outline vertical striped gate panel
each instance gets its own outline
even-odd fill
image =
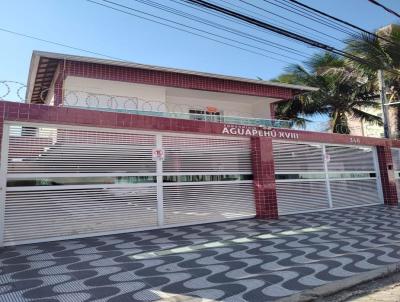
[[[379,203],[381,198],[379,193],[378,175],[376,163],[374,156],[374,151],[373,147],[341,146],[326,145],[326,150],[328,161],[328,171],[330,182],[330,188],[333,207],[337,208],[373,204]]]
[[[99,130],[83,130],[76,128],[68,128],[44,126],[32,127],[23,127],[19,125],[7,125],[9,138],[6,201],[5,199],[4,244],[11,244],[60,237],[69,237],[153,227],[157,226],[156,165],[152,159],[151,152],[155,145],[155,135]]]
[[[252,182],[251,152],[249,139],[231,139],[225,138],[164,135],[162,144],[166,154],[166,158],[163,164],[164,215],[166,225],[185,224],[197,222],[198,223],[251,217],[255,217],[255,206]]]
[[[328,197],[325,175],[323,150],[322,146],[317,144],[297,143],[290,143],[274,141],[273,146],[274,159],[275,163],[276,183],[279,214],[285,214],[324,209],[329,208]]]
[[[394,174],[396,185],[398,199],[400,200],[400,148],[393,148],[391,149],[393,162]]]

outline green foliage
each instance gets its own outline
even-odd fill
[[[309,86],[318,88],[318,91],[303,94],[292,100],[279,103],[276,109],[276,117],[282,119],[293,119],[297,126],[304,126],[309,116],[318,115],[327,115],[330,119],[331,129],[335,132],[350,134],[348,123],[350,117],[377,124],[382,125],[381,118],[363,111],[368,108],[380,108],[380,104],[375,101],[379,93],[376,78],[376,66],[386,66],[393,63],[395,59],[388,59],[388,53],[377,46],[378,41],[366,36],[361,36],[359,40],[348,41],[348,50],[374,62],[371,66],[365,67],[327,52],[316,54],[302,65],[295,64],[287,67],[284,73],[274,80],[282,82]]]

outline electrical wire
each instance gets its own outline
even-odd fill
[[[294,23],[308,29],[316,32],[323,35],[328,37],[332,39],[340,42],[342,43],[344,42],[340,39],[336,37],[311,27],[303,24],[299,22],[292,20],[288,18],[275,13],[264,8],[258,5],[256,5],[245,0],[238,0],[241,2],[258,9],[262,11],[279,17],[283,19]]]
[[[317,34],[310,32],[304,30],[284,22],[275,19],[270,17],[251,10],[245,7],[235,4],[230,1],[222,0],[219,1],[223,2],[228,5],[238,9],[246,11],[252,14],[263,18],[267,18],[270,23],[277,26],[281,26],[285,27],[289,30],[295,30],[292,32],[301,33],[306,33],[315,38],[323,41],[326,37],[322,37]],[[302,24],[274,13],[269,11],[265,11],[272,15],[280,18],[297,24],[304,27],[304,25]],[[265,31],[259,28],[258,29],[260,30],[264,32],[266,32]],[[273,34],[277,36],[279,36],[278,34],[272,33]],[[256,26],[252,26],[252,28],[257,28]],[[239,24],[243,24],[244,22],[243,21]],[[179,0],[183,2],[186,0]],[[315,29],[309,28],[313,31]],[[177,1],[175,0],[169,0],[172,1]],[[274,22],[278,24],[276,24],[272,23]],[[323,32],[322,34],[326,36]],[[237,20],[240,21],[242,20]],[[327,41],[326,39],[325,42]]]
[[[166,23],[157,20],[158,19],[164,20],[171,23],[184,26],[184,27],[191,28],[198,31],[208,33],[212,35],[217,36],[212,33],[194,28],[186,25],[163,18],[138,10],[131,8],[131,10],[144,14],[151,17],[156,18],[156,20],[146,17],[136,14],[102,3],[97,2],[93,0],[85,0],[94,4],[119,12],[132,16],[155,23],[161,25],[183,32],[191,34],[200,37],[228,46],[238,49],[270,59],[288,64],[294,63],[271,56],[246,48],[232,44],[231,43],[219,40],[212,37],[201,34],[188,30]],[[109,3],[113,1],[108,1],[102,0]],[[232,39],[227,39],[236,42],[238,42]],[[247,44],[243,43],[239,43],[242,44]]]
[[[151,0],[133,0],[135,1],[173,14],[207,25],[213,28],[217,28],[237,35],[244,38],[276,48],[280,50],[294,54],[300,56],[304,58],[310,58],[311,55],[281,44],[271,41],[265,39],[257,36],[252,35],[248,33],[238,30],[226,26],[203,18],[192,15],[158,3]],[[273,51],[268,51],[271,53],[291,59],[294,59],[292,58]]]
[[[114,1],[108,0],[99,0],[101,1],[112,4],[119,7],[137,12],[153,17],[169,22],[176,24],[180,26],[184,27],[200,32],[220,38],[249,47],[269,53],[272,53],[283,57],[289,59],[296,61],[298,60],[298,58],[294,58],[289,56],[274,52],[270,50],[247,43],[243,42],[227,37],[218,34],[205,30],[197,28],[193,26],[189,26],[189,25],[174,21],[158,16],[138,10],[129,6],[123,5]],[[92,1],[87,0],[91,3]]]
[[[359,32],[353,29],[348,27],[341,23],[329,18],[320,15],[308,10],[305,8],[294,3],[289,2],[281,0],[272,0],[285,6],[289,7],[291,12],[297,14],[301,13],[300,15],[308,19],[343,33],[353,37],[358,36]],[[284,10],[286,8],[281,6]],[[263,0],[266,1],[268,0]]]
[[[248,5],[252,7],[256,8],[260,10],[281,18],[288,21],[292,22],[303,27],[316,32],[323,35],[335,40],[343,43],[344,42],[340,39],[331,35],[320,31],[314,28],[308,26],[296,21],[292,20],[288,18],[275,13],[264,8],[249,2],[245,0],[239,0],[239,1]],[[220,1],[225,2],[227,1],[223,1],[222,0]]]
[[[127,61],[122,59],[97,52],[92,51],[84,49],[53,41],[45,39],[30,35],[14,31],[4,28],[0,28],[0,31],[19,36],[31,39],[50,44],[60,46],[71,49],[76,50],[94,55],[95,55],[115,60],[123,61]]]
[[[308,13],[302,13],[301,11],[290,9],[286,4],[286,7],[275,3],[269,0],[262,0],[265,2],[273,5],[283,9],[285,10],[306,18],[313,21],[325,26],[332,28],[343,33],[347,34],[351,36],[354,34],[350,32],[349,32],[330,22],[327,22],[316,16]]]
[[[54,45],[90,54],[114,60],[122,61],[127,62],[127,60],[112,56],[106,54],[85,49],[58,42],[53,41],[35,36],[24,33],[14,31],[4,28],[0,27],[0,31],[22,37],[38,41],[45,43]],[[213,41],[218,43],[248,52],[281,62],[283,63],[292,64],[291,62],[283,60],[270,56],[247,49],[231,44],[221,41],[200,35],[196,33],[191,32],[178,28],[174,28],[176,29],[190,33]],[[142,19],[144,18],[140,16],[136,16]],[[154,22],[154,20],[148,20]],[[163,24],[161,24],[167,26],[169,25]]]
[[[373,66],[376,68],[381,68],[381,66],[376,66],[375,63],[363,58],[357,56],[353,54],[319,42],[308,38],[304,36],[292,33],[267,23],[228,9],[211,3],[203,0],[185,0],[185,1],[194,5],[198,5],[224,14],[232,16],[245,21],[249,23],[257,25],[270,31],[275,32],[310,45],[314,47],[322,49],[347,58],[358,63],[369,66]],[[393,70],[387,70],[388,72],[393,73],[400,76],[400,74]]]
[[[360,27],[349,22],[331,15],[326,13],[322,11],[309,6],[297,0],[287,0],[289,1],[296,4],[301,7],[313,12],[341,23],[347,25],[347,26],[357,30],[362,33],[374,38],[379,39],[392,44],[395,46],[400,46],[397,44],[390,40],[376,34],[377,33],[370,32]]]
[[[247,23],[241,20],[238,20],[230,16],[227,16],[212,12],[201,7],[199,7],[193,6],[187,3],[185,3],[185,0],[168,0],[176,4],[190,8],[209,15],[212,16],[217,17],[221,19],[226,20],[232,23],[263,33],[265,33],[265,30],[256,26]],[[286,49],[290,49],[295,51],[299,53],[302,53],[306,55],[311,55],[310,53],[304,52],[280,43],[275,44],[280,45]],[[274,34],[272,35],[279,38],[285,40],[289,41],[289,39],[287,39],[275,33],[271,33]],[[276,21],[277,22],[282,24],[282,22]],[[298,28],[296,28],[292,26],[292,28],[296,29]],[[290,25],[287,26],[291,27]]]
[[[371,2],[373,4],[382,8],[388,12],[398,17],[400,17],[400,14],[399,14],[393,10],[383,5],[377,1],[375,0],[369,0],[369,2]]]

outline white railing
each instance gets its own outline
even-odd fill
[[[227,123],[243,125],[252,125],[269,127],[286,128],[318,132],[333,132],[329,121],[320,122],[316,121],[306,122],[305,127],[298,127],[294,126],[292,121],[260,118],[254,117],[253,112],[237,111],[230,109],[222,111],[222,115],[192,114],[188,113],[190,109],[200,111],[206,112],[208,108],[194,104],[190,104],[156,101],[158,100],[148,100],[136,97],[131,97],[91,93],[85,91],[71,90],[63,90],[63,105],[65,106],[86,109],[91,109],[103,111],[120,112],[145,115],[174,118],[206,121]],[[26,85],[16,81],[0,80],[0,101],[27,102],[26,97]],[[351,134],[356,135],[363,135],[364,130],[362,126],[358,125],[351,125]],[[41,91],[40,98],[43,103],[48,103],[47,96],[49,89],[45,89]],[[335,131],[336,133],[347,134],[347,128],[337,124]],[[374,128],[375,132],[379,131]]]
[[[167,101],[149,100],[136,97],[132,97],[112,95],[92,93],[84,91],[66,90],[64,93],[63,106],[88,109],[93,109],[103,111],[119,112],[154,116],[183,119],[236,124],[262,126],[267,127],[290,128],[293,126],[293,122],[286,120],[279,120],[253,117],[253,113],[242,111],[228,110],[224,110],[218,115],[207,114],[207,107],[201,106],[194,104],[176,103]],[[204,112],[204,114],[193,113],[189,113],[189,110]]]
[[[119,112],[146,115],[172,118],[236,124],[283,128],[289,128],[293,127],[293,123],[288,120],[282,120],[268,119],[261,117],[255,117],[252,112],[239,111],[230,109],[225,109],[217,115],[189,113],[189,110],[193,110],[207,112],[207,107],[191,104],[168,102],[144,99],[133,96],[132,97],[94,93],[76,90],[63,90],[63,99],[62,106],[103,111]],[[0,101],[8,101],[27,102],[26,97],[26,85],[17,81],[0,80]],[[44,89],[40,95],[42,103],[48,103],[47,96],[48,89]]]

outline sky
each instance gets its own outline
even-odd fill
[[[305,57],[292,54],[244,39],[213,28],[199,25],[199,23],[151,8],[134,0],[115,0],[124,5],[179,22],[188,26],[196,26],[208,31],[248,43],[257,44],[263,54],[284,60],[285,62],[278,61],[234,48],[125,14],[82,0],[0,0],[0,28],[21,33],[88,50],[116,58],[134,62],[251,78],[271,79],[279,75],[288,64],[304,61]],[[0,31],[0,80],[16,81],[26,83],[32,50],[38,50],[92,56],[84,52],[29,39]],[[304,3],[371,31],[390,23],[399,23],[395,16],[390,14],[366,0],[300,0]],[[272,23],[283,26],[281,22],[291,25],[304,34],[321,35],[310,30],[315,29],[339,39],[345,38],[344,34],[326,27],[282,9],[263,0],[246,0],[273,13],[295,21],[296,24],[249,6],[238,0],[211,0],[222,5],[239,5],[262,15],[257,16]],[[176,0],[152,0],[165,5],[209,18],[226,26],[233,26],[237,29],[246,31],[275,43],[284,43],[285,47],[311,54],[317,50],[282,38],[214,17],[176,4]],[[400,0],[378,0],[387,6],[400,13]],[[341,48],[344,44],[332,38],[324,36],[324,40],[337,47]],[[276,3],[286,0],[269,0]],[[278,55],[290,56],[290,59]],[[300,26],[305,24],[309,29]]]

